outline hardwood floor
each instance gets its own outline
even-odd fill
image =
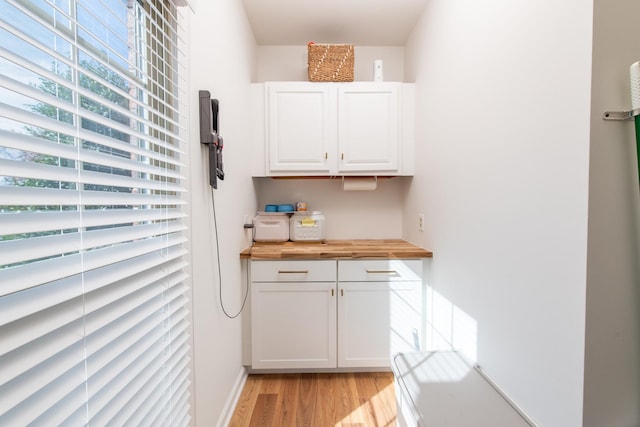
[[[287,427],[374,427],[396,426],[396,406],[393,379],[393,374],[389,372],[375,372],[377,373],[267,374],[255,374],[249,375],[230,423],[230,427],[260,426]]]

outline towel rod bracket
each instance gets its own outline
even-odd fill
[[[636,116],[640,115],[640,109],[636,109],[628,111],[605,111],[602,117],[604,120],[615,121],[621,121],[633,119]]]

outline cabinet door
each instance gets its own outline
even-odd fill
[[[311,84],[303,82],[293,83],[266,83],[267,121],[266,119],[268,151],[268,171],[276,174],[286,172],[299,172],[325,174],[335,171],[335,96],[329,84]]]
[[[258,369],[317,368],[329,368],[336,367],[336,306],[335,283],[307,282],[272,283],[259,283],[253,282],[251,291],[252,339],[252,367]]]
[[[399,171],[400,128],[399,111],[400,85],[396,83],[360,83],[351,85],[338,87],[338,172],[376,172],[385,171],[390,173]]]
[[[401,351],[416,351],[419,347],[419,338],[421,334],[421,281],[409,281],[405,282],[346,282],[338,284],[338,367],[389,367],[391,355]]]

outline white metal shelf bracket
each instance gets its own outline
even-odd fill
[[[621,121],[633,119],[636,116],[640,115],[640,109],[636,109],[627,111],[605,111],[602,117],[604,120],[615,121]]]

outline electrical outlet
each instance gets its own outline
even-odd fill
[[[417,215],[417,217],[418,231],[423,232],[424,232],[424,214],[421,213]]]

